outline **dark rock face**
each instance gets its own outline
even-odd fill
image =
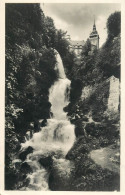
[[[69,191],[70,189],[69,190],[70,186],[69,184],[70,180],[69,182],[68,178],[64,178],[60,175],[58,173],[57,174],[55,170],[52,170],[49,177],[49,189],[52,191]]]
[[[39,161],[39,162],[43,167],[47,168],[51,168],[53,164],[52,156],[48,156],[46,157],[44,156],[40,158]]]
[[[19,154],[19,160],[20,158],[23,162],[25,160],[27,155],[33,152],[33,149],[30,145],[27,149]]]
[[[75,121],[75,133],[76,137],[83,136],[84,134],[84,126],[81,119],[79,119]]]
[[[35,120],[34,124],[34,128],[35,132],[39,132],[40,130],[40,124],[38,120]]]
[[[72,190],[71,187],[71,183],[70,185],[72,172],[74,168],[74,166],[70,161],[63,159],[60,160],[56,160],[56,161],[54,160],[53,166],[50,172],[49,179],[49,189],[53,191],[67,191]]]

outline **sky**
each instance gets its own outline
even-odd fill
[[[112,3],[93,3],[95,4],[89,3],[45,3],[40,5],[46,16],[48,16],[53,17],[54,23],[57,29],[61,29],[68,32],[67,33],[71,38],[73,40],[82,40],[86,41],[89,36],[89,35],[92,30],[94,21],[94,17],[95,15],[95,20],[96,28],[100,37],[100,47],[106,41],[107,35],[106,23],[108,16],[116,11],[120,11],[120,4]]]

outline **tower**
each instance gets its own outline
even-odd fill
[[[96,29],[95,21],[95,17],[94,19],[93,30],[90,34],[89,39],[91,43],[91,50],[93,51],[95,48],[99,49],[99,37],[98,33]]]

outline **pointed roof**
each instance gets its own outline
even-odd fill
[[[95,19],[95,15],[94,18],[94,22],[93,27],[93,31],[96,30]]]
[[[97,36],[98,34],[97,29],[96,31],[95,19],[95,15],[94,18],[93,30],[90,34],[90,38],[94,36]]]

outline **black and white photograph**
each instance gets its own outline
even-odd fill
[[[120,2],[111,3],[110,1],[105,3],[69,2],[54,3],[43,1],[33,2],[16,1],[12,2],[5,2],[5,95],[4,99],[5,103],[4,140],[4,191],[59,191],[108,192],[120,192],[121,144],[121,37],[121,6]]]

